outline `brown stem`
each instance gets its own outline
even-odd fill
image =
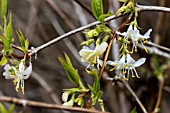
[[[148,113],[143,105],[139,99],[130,86],[126,81],[122,79],[118,79],[118,82],[119,80],[122,84],[123,82],[123,84],[126,88],[131,94],[135,99],[141,108],[143,112],[144,113]]]
[[[102,112],[100,111],[87,109],[78,107],[68,107],[60,105],[46,103],[44,102],[39,102],[28,100],[15,98],[4,96],[0,96],[0,101],[17,104],[17,105],[21,105],[25,107],[26,106],[41,108],[51,109],[62,110],[72,111],[76,112],[91,113],[110,113],[108,112]]]
[[[106,52],[102,66],[102,67],[99,74],[99,81],[101,79],[104,69],[105,68],[107,59],[111,48],[113,42],[116,36],[116,33],[115,32],[111,32],[111,41],[110,41]],[[119,27],[118,31],[119,31],[123,28],[124,28],[127,23],[129,22],[132,17],[133,13],[131,13],[126,21]]]
[[[157,113],[158,111],[161,100],[162,92],[164,84],[164,79],[159,79],[159,88],[157,101],[154,109],[152,113]]]

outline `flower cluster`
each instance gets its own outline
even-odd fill
[[[121,44],[120,53],[121,51],[120,59],[113,61],[107,61],[107,63],[105,64],[110,65],[115,67],[111,69],[111,71],[115,70],[117,74],[116,73],[115,79],[118,78],[124,78],[125,80],[129,80],[128,79],[131,71],[132,77],[136,77],[135,76],[139,78],[139,76],[135,68],[141,66],[146,60],[146,58],[140,58],[139,60],[135,61],[131,56],[131,55],[134,51],[137,52],[137,47],[138,43],[142,43],[141,44],[147,53],[148,52],[144,45],[150,37],[150,32],[151,34],[152,29],[150,29],[143,35],[141,35],[137,27],[137,25],[136,21],[132,21],[134,22],[131,22],[127,31],[122,33],[117,31],[116,32],[119,37],[118,39],[117,37],[117,42]],[[107,50],[108,45],[106,41],[97,45],[96,43],[96,46],[94,50],[91,50],[89,47],[85,46],[81,49],[79,53],[82,57],[82,61],[85,62],[86,62],[90,65],[87,66],[94,66],[94,64],[97,64],[97,68],[99,69],[99,65],[102,65],[103,61],[98,58]],[[129,51],[127,46],[129,45],[131,41],[133,45],[131,51]]]
[[[15,66],[11,66],[8,64],[6,64],[4,68],[5,72],[3,73],[3,77],[4,75],[6,79],[13,79],[14,85],[16,86],[15,88],[18,93],[19,86],[20,87],[21,87],[23,95],[24,93],[24,80],[28,79],[30,77],[32,70],[32,64],[33,63],[29,62],[29,66],[26,68],[24,63],[25,62],[21,60],[21,61],[18,65],[14,67]]]

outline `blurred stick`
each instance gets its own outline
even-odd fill
[[[162,92],[164,84],[164,78],[160,78],[162,79],[159,79],[159,88],[157,101],[154,109],[152,113],[158,113],[159,109],[159,107],[161,100]]]
[[[95,111],[83,108],[75,107],[68,107],[60,105],[46,103],[44,102],[40,102],[28,100],[15,98],[4,96],[0,96],[0,101],[3,102],[13,103],[19,105],[21,105],[25,107],[26,106],[32,107],[43,108],[49,109],[64,110],[77,112],[90,113],[110,113],[108,112],[103,112],[95,110]]]
[[[148,113],[143,105],[139,99],[130,86],[126,81],[122,79],[118,79],[117,81],[120,81],[122,84],[123,82],[123,84],[132,95],[135,99],[141,108],[143,112],[144,113]]]

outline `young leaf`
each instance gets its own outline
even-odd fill
[[[136,107],[129,113],[137,113],[136,108]]]
[[[0,65],[4,66],[2,65],[5,65],[7,63],[7,59],[6,56],[4,56],[1,58]]]
[[[12,14],[10,12],[10,19],[6,29],[6,37],[9,43],[10,44],[11,44],[13,35],[12,21]]]
[[[119,0],[119,1],[124,3],[128,1],[129,0]]]
[[[8,112],[9,113],[13,113],[15,106],[15,104],[12,104],[9,109]]]
[[[7,14],[8,4],[8,0],[0,0],[0,16],[3,21],[4,17],[6,18]]]
[[[99,16],[103,14],[103,5],[102,0],[92,0],[91,4],[93,13],[96,19],[99,20]]]
[[[94,80],[93,89],[95,92],[94,91],[96,97],[97,94],[100,90],[100,85],[98,77],[98,74],[96,70],[94,69],[90,71],[86,69],[86,71],[89,75],[93,76]]]
[[[0,113],[7,113],[7,111],[5,107],[0,103]]]
[[[24,36],[21,31],[22,30],[17,30],[19,31],[16,31],[20,41],[20,43],[23,49],[24,47],[25,49],[25,40]]]
[[[64,68],[69,79],[72,83],[80,85],[79,84],[79,80],[80,82],[79,78],[78,71],[73,68],[75,67],[73,67],[71,62],[67,54],[65,54],[66,63],[62,58],[59,57],[59,60],[62,65]]]
[[[113,14],[110,12],[106,13],[108,14],[103,14],[99,16],[99,20],[100,22],[104,22],[104,19],[107,17],[111,16]]]

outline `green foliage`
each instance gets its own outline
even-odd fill
[[[14,104],[12,105],[11,106],[9,109],[6,109],[3,104],[0,103],[0,113],[13,113],[15,106]]]
[[[80,81],[78,73],[79,72],[75,69],[74,68],[72,65],[72,64],[67,54],[65,52],[65,57],[66,61],[65,61],[61,58],[59,56],[59,60],[62,65],[64,68],[70,81],[75,84],[79,85],[79,81]]]
[[[130,0],[118,0],[121,2],[125,3]]]
[[[6,29],[6,34],[5,32],[6,36],[6,37],[9,43],[12,43],[13,34],[12,21],[12,14],[10,12],[10,19]]]
[[[136,108],[136,107],[129,113],[137,113]]]
[[[91,4],[93,13],[96,19],[99,20],[99,18],[103,13],[103,5],[102,0],[92,0]]]
[[[17,36],[18,35],[21,46],[20,48],[19,46],[20,50],[22,50],[25,54],[27,51],[29,46],[29,42],[27,38],[25,41],[25,38],[22,32],[20,31],[22,30],[18,30],[17,32]]]
[[[2,20],[2,23],[4,23],[4,18],[6,18],[7,14],[8,4],[8,0],[0,0],[0,16]]]
[[[108,14],[103,14],[99,16],[98,20],[101,22],[104,22],[104,19],[107,17],[111,16],[113,14],[110,12],[106,13]]]
[[[6,64],[8,60],[7,60],[6,56],[4,56],[1,58],[0,65],[2,65],[2,66]]]

